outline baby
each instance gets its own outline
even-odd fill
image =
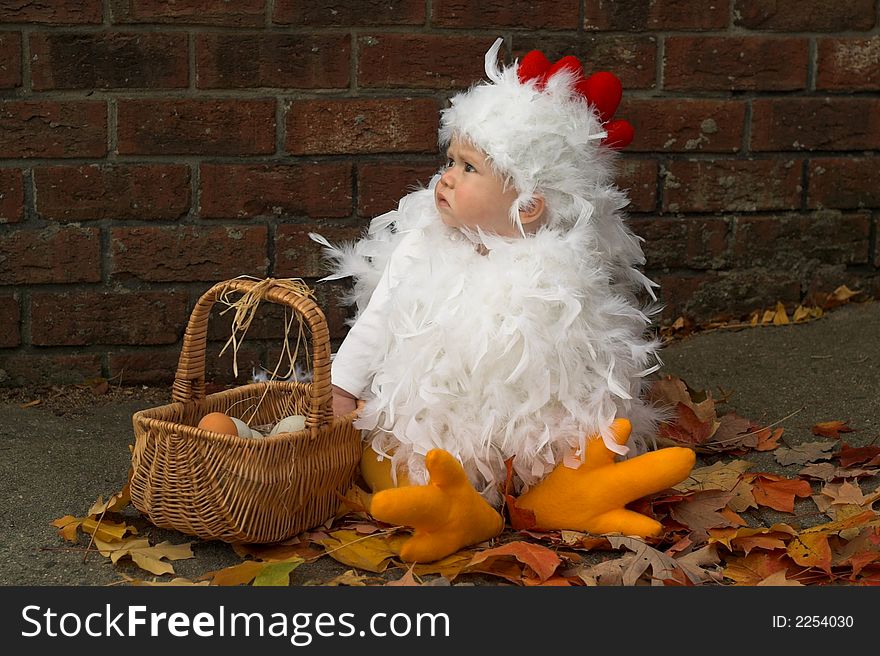
[[[622,508],[627,502],[682,481],[693,466],[693,451],[668,448],[615,464],[614,457],[641,454],[658,421],[658,412],[642,399],[645,377],[659,367],[655,353],[660,344],[644,335],[653,308],[640,310],[637,295],[643,289],[655,300],[652,283],[635,268],[645,261],[638,241],[619,214],[628,201],[613,184],[613,153],[633,137],[629,123],[610,120],[620,99],[620,84],[612,74],[600,73],[584,80],[578,60],[569,56],[552,65],[536,50],[512,67],[498,68],[499,38],[485,56],[488,81],[454,97],[441,115],[440,142],[447,147],[447,164],[428,186],[401,199],[397,210],[373,219],[363,240],[334,248],[318,235],[336,269],[326,280],[353,276],[355,283],[349,302],[357,303],[358,315],[332,363],[335,413],[350,412],[359,398],[366,403],[354,426],[364,429],[366,445],[360,471],[375,493],[369,510],[377,519],[416,528],[401,554],[406,560],[431,561],[500,533],[504,522],[497,511],[510,462],[517,506],[533,513],[538,528],[655,535],[661,528],[655,520]]]

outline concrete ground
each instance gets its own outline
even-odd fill
[[[133,438],[131,416],[135,411],[165,403],[171,390],[128,388],[97,397],[87,389],[71,395],[34,390],[4,390],[0,396],[0,496],[5,502],[0,508],[0,585],[102,585],[120,582],[122,573],[149,579],[150,575],[132,566],[114,565],[93,551],[85,557],[81,547],[66,545],[49,522],[66,514],[82,516],[99,495],[114,494],[125,482],[129,464],[129,445]],[[880,302],[843,306],[817,321],[798,325],[703,332],[670,344],[663,353],[664,373],[682,377],[692,388],[711,390],[716,398],[729,394],[728,405],[740,415],[763,424],[775,423],[785,428],[783,440],[790,445],[815,440],[809,428],[820,421],[845,420],[857,431],[844,436],[850,445],[862,446],[878,440],[880,429]],[[174,562],[176,574],[192,578],[242,561],[227,544],[194,540],[195,559]],[[348,569],[327,557],[293,571],[293,584],[321,583]],[[757,466],[753,470],[795,474],[798,467],[781,468],[770,453],[748,453]],[[175,532],[152,529],[151,538],[183,542],[191,539]],[[758,518],[763,521],[786,520],[785,516],[773,517],[771,513]],[[22,408],[22,404],[39,397],[42,403]]]

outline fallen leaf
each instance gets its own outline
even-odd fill
[[[670,511],[672,518],[691,530],[691,537],[697,544],[706,540],[708,528],[723,526],[730,524],[727,518],[718,511],[726,506],[733,497],[732,493],[720,490],[704,490],[695,492],[679,503],[671,506]]]
[[[828,482],[836,479],[845,478],[854,478],[874,475],[877,471],[860,468],[850,468],[838,467],[830,463],[815,463],[808,465],[799,472],[799,476],[812,478]]]
[[[830,438],[838,439],[840,433],[845,433],[854,432],[854,430],[847,425],[849,421],[842,421],[837,420],[833,421],[823,422],[818,423],[811,428],[812,434]]]
[[[764,579],[755,584],[757,586],[787,586],[804,587],[802,583],[794,580],[787,579],[785,570],[778,570]]]
[[[233,544],[232,547],[236,554],[243,558],[252,558],[256,560],[269,562],[274,561],[286,561],[295,556],[306,560],[315,559],[321,556],[323,552],[304,544],[287,545],[273,544]]]
[[[794,464],[802,465],[819,460],[824,460],[830,458],[832,454],[830,452],[835,446],[835,442],[821,441],[813,442],[803,443],[790,448],[782,447],[778,449],[774,455],[777,462],[781,465],[786,466]]]
[[[785,512],[794,512],[794,497],[809,497],[812,492],[809,482],[799,479],[787,479],[783,477],[765,473],[747,475],[752,477],[752,492],[756,502],[761,505]]]
[[[869,501],[870,497],[866,498],[859,487],[848,481],[837,484],[835,483],[827,483],[819,493],[830,498],[831,505],[837,505],[852,504],[858,506],[863,506]],[[875,496],[871,501],[876,500]]]
[[[787,552],[794,562],[805,567],[818,567],[830,575],[832,554],[827,535],[823,533],[801,533],[793,538],[787,545]]]
[[[346,530],[338,530],[330,533],[327,539],[317,541],[327,549],[327,555],[342,563],[355,568],[379,573],[385,570],[392,559],[399,555],[402,544],[407,540],[409,536],[394,535],[390,536],[380,535],[361,536],[356,531]]]
[[[19,404],[19,408],[24,409],[30,408],[40,404],[42,401],[41,399],[37,399],[32,401],[21,404]]]
[[[775,325],[786,325],[790,323],[783,303],[777,302],[772,322]]]
[[[713,465],[694,469],[687,479],[676,485],[673,489],[684,491],[710,489],[717,489],[731,492],[733,495],[727,506],[735,512],[742,512],[751,507],[757,507],[752,491],[752,483],[742,479],[743,473],[754,464],[744,460],[735,460],[728,462],[719,461]]]
[[[266,563],[254,579],[252,585],[256,587],[266,587],[270,586],[281,587],[286,587],[290,585],[290,573],[305,561],[301,558],[295,557],[285,561]]]
[[[94,542],[100,553],[105,557],[109,556],[112,563],[116,563],[122,558],[128,556],[138,567],[157,575],[165,574],[174,572],[172,565],[162,559],[172,561],[193,558],[191,543],[173,544],[167,541],[151,546],[147,538],[131,538],[121,541],[108,542],[96,536]]]
[[[371,583],[385,582],[380,578],[358,574],[353,570],[348,570],[328,581],[320,583],[321,585],[328,586],[343,586],[362,587]]]
[[[618,549],[622,547],[634,552],[634,557],[622,571],[622,584],[628,586],[635,585],[641,576],[650,568],[651,572],[651,585],[663,585],[663,581],[667,579],[675,579],[675,572],[681,569],[675,559],[653,548],[642,540],[637,538],[613,535],[607,536],[613,549]]]
[[[717,549],[714,545],[706,545],[700,549],[679,557],[675,557],[675,561],[685,574],[690,581],[694,583],[704,583],[710,581],[718,583],[724,578],[719,571],[706,569],[707,566],[716,566],[720,561]]]
[[[414,578],[413,567],[410,567],[401,578],[386,583],[386,586],[397,587],[404,587],[421,586],[421,583]]]
[[[530,568],[536,575],[539,580],[546,580],[555,572],[561,562],[557,554],[543,546],[521,541],[514,541],[495,548],[480,552],[473,557],[468,567],[478,565],[493,558],[512,557]]]
[[[787,571],[788,565],[785,560],[786,552],[782,550],[775,550],[771,552],[759,551],[752,552],[748,556],[729,558],[723,572],[724,577],[730,579],[737,585],[756,585],[778,571]]]
[[[855,464],[861,464],[875,461],[880,455],[880,446],[852,447],[843,442],[838,456],[841,467],[849,467]],[[880,462],[875,463],[880,465]]]
[[[82,518],[77,518],[71,515],[66,515],[62,517],[54,520],[50,524],[55,527],[59,528],[59,533],[63,538],[69,542],[78,542],[78,529],[82,521]]]
[[[253,581],[263,568],[265,563],[253,561],[247,561],[216,571],[210,572],[206,575],[211,577],[211,584],[219,586],[227,586],[246,585]]]
[[[165,586],[178,587],[201,586],[210,586],[210,581],[203,581],[195,582],[183,577],[177,577],[167,581],[153,581],[131,580],[131,584],[137,586],[151,586],[160,587]]]

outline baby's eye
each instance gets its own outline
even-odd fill
[[[467,163],[465,163],[465,171],[468,172],[475,172],[476,170],[471,164]]]
[[[454,165],[454,160],[450,158],[446,159],[445,168],[452,168]]]

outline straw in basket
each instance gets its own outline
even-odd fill
[[[282,281],[234,279],[216,284],[201,297],[191,314],[184,338],[170,404],[138,412],[133,415],[135,442],[132,454],[131,498],[134,506],[156,526],[175,529],[189,535],[232,542],[265,543],[280,541],[327,521],[336,511],[340,494],[344,494],[352,482],[361,453],[360,431],[352,426],[358,411],[334,418],[332,410],[329,333],[323,313],[308,295]],[[261,299],[292,308],[306,323],[312,335],[312,382],[264,381],[205,396],[205,354],[208,317],[214,304],[229,292],[258,293]],[[302,431],[258,438],[247,438],[210,432],[196,427],[202,416],[218,410],[237,417],[247,408],[257,408],[246,417],[251,425],[273,424],[289,414],[303,414],[307,420]]]

